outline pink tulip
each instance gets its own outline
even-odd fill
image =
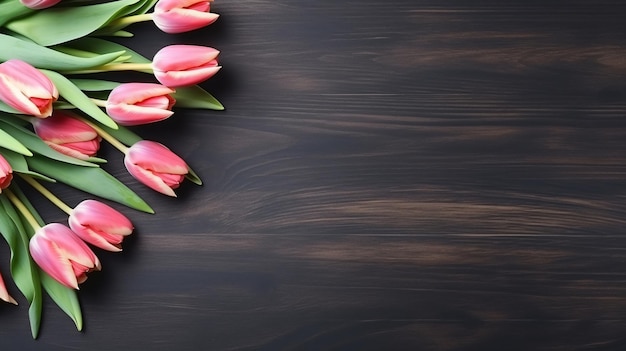
[[[204,27],[216,21],[219,15],[210,12],[210,4],[211,0],[159,0],[155,6],[154,12],[152,17],[155,24],[162,31],[168,33],[179,33],[186,32]]]
[[[3,279],[1,275],[0,276],[0,299],[6,302],[11,303],[15,305],[17,305],[17,304],[16,300],[12,297],[10,295],[7,290]]]
[[[29,8],[37,10],[44,9],[55,5],[61,1],[62,0],[20,0],[20,3]]]
[[[101,269],[101,263],[93,252],[71,229],[59,223],[51,223],[39,229],[31,239],[29,246],[30,252],[33,259],[39,266],[43,270],[60,283],[71,288],[78,289],[78,284],[83,283],[87,278],[87,273],[92,271]]]
[[[41,118],[51,116],[53,108],[52,103],[58,99],[59,94],[56,88],[49,78],[29,64],[23,61],[15,59],[12,59],[0,64],[0,99],[13,108],[25,114]]]
[[[106,105],[106,110],[110,117],[120,124],[126,126],[138,125],[160,121],[169,118],[173,113],[171,109],[176,101],[170,94],[174,93],[174,90],[162,85],[154,83],[126,83],[118,86],[110,92]]]
[[[33,126],[36,133],[45,143],[55,150],[66,155],[81,159],[86,159],[95,155],[99,149],[101,138],[93,128],[83,121],[77,118],[70,112],[61,110],[53,111],[52,117],[44,119],[38,119],[33,122]]]
[[[1,193],[3,189],[7,188],[10,184],[13,178],[13,171],[11,166],[5,158],[1,155],[0,156],[0,193]]]
[[[121,244],[125,236],[131,234],[133,230],[133,226],[129,219],[119,212],[111,207],[101,202],[93,200],[85,200],[80,203],[74,208],[69,216],[68,222],[71,229],[83,240],[97,247],[110,251],[117,252],[121,251]]]
[[[199,83],[209,78],[222,68],[218,64],[217,58],[219,51],[213,48],[193,45],[171,45],[163,48],[157,52],[153,59],[152,65],[155,77],[160,83],[169,87],[176,87],[192,85]]]
[[[188,167],[184,160],[172,152],[165,146],[156,142],[143,140],[136,143],[131,146],[125,156],[124,163],[127,169],[132,176],[154,190],[167,195],[175,197],[174,189],[178,188],[188,171]]]

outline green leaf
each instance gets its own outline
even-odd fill
[[[113,129],[117,128],[117,124],[105,113],[86,95],[68,79],[63,75],[53,71],[46,70],[42,70],[43,73],[51,79],[59,91],[59,94],[69,102],[88,115],[99,122]]]
[[[3,130],[0,125],[0,146],[26,156],[32,156],[32,152],[31,152],[21,143],[7,132]]]
[[[116,131],[107,127],[102,127],[103,129],[125,145],[130,146],[139,141],[143,139],[129,129],[120,125]]]
[[[41,283],[48,294],[52,299],[74,322],[78,330],[82,330],[83,321],[82,318],[82,314],[76,291],[61,284],[39,268],[37,270]],[[39,215],[32,204],[21,190],[17,187],[12,187],[11,189],[14,193],[27,208],[41,226],[45,225],[44,221]]]
[[[150,63],[151,61],[140,54],[123,45],[99,38],[85,37],[66,44],[67,45],[82,50],[92,52],[103,55],[123,51],[125,55],[129,55],[131,57],[125,62],[138,63]]]
[[[27,300],[29,304],[29,317],[32,337],[37,338],[41,322],[42,302],[42,296],[40,279],[37,268],[31,258],[28,247],[29,241],[29,235],[27,234],[20,216],[6,196],[0,196],[0,232],[6,240],[11,252],[10,264],[11,270],[11,274],[16,285]]]
[[[31,15],[17,19],[6,24],[7,28],[28,38],[40,45],[45,46],[49,46],[70,41],[79,38],[83,37],[95,31],[117,17],[118,13],[124,13],[125,7],[136,3],[139,0],[120,0],[96,4],[71,7],[55,7],[47,9],[44,11],[38,11]]]
[[[38,173],[32,171],[28,169],[28,165],[24,156],[18,153],[5,149],[0,148],[0,153],[7,161],[11,166],[14,172],[19,173],[26,174],[34,177],[40,179],[47,181],[54,182],[55,180]]]
[[[4,34],[0,34],[0,47],[3,48],[0,52],[0,61],[6,61],[10,59],[20,59],[38,68],[60,71],[69,71],[84,70],[110,63],[125,52],[112,52],[92,57],[81,57],[69,55],[28,41]]]
[[[98,167],[98,165],[59,153],[51,148],[34,133],[20,126],[14,124],[4,119],[0,119],[0,128],[10,134],[17,139],[32,152],[55,160],[78,165],[92,167]]]
[[[176,92],[172,95],[176,99],[176,103],[175,107],[196,108],[215,110],[224,110],[224,106],[213,96],[202,88],[196,85],[191,86],[175,88]]]
[[[48,294],[61,310],[65,312],[74,322],[78,331],[81,331],[83,326],[83,322],[81,309],[76,291],[61,284],[44,272],[40,273],[41,282],[45,290]]]
[[[50,159],[35,155],[27,159],[29,167],[34,170],[75,188],[100,197],[114,201],[143,212],[150,213],[154,213],[153,209],[142,199],[135,193],[117,179],[102,169],[100,168],[78,166],[66,163],[57,162]]]
[[[71,79],[69,80],[81,90],[86,91],[109,91],[120,85],[122,83],[111,81],[92,79]]]
[[[202,181],[196,173],[188,166],[188,170],[189,172],[186,176],[186,178],[196,185],[202,185]]]
[[[5,23],[17,18],[24,16],[33,12],[33,10],[25,6],[18,1],[8,1],[0,4],[0,26],[4,25]]]
[[[0,101],[0,111],[9,113],[14,114],[21,114],[23,113],[19,111],[8,105],[2,101]]]

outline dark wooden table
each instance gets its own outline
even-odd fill
[[[105,167],[140,193],[158,212],[153,216],[126,210],[138,229],[121,254],[99,253],[105,270],[92,275],[79,292],[87,325],[81,334],[49,300],[45,305],[43,326],[37,342],[30,339],[25,302],[18,307],[0,304],[0,346],[2,350],[573,350],[625,350],[626,341],[626,4],[619,1],[586,1],[331,0],[217,1],[213,8],[223,16],[214,25],[194,33],[171,36],[156,32],[151,24],[136,25],[135,49],[149,56],[166,43],[196,43],[220,48],[223,70],[205,85],[228,107],[224,112],[179,110],[171,120],[141,130],[143,137],[163,141],[190,162],[206,182],[201,188],[185,183],[176,200],[161,196],[132,181],[110,147],[103,150],[110,163]],[[85,196],[59,186],[60,195],[73,204]],[[44,205],[43,214],[50,221],[64,221],[64,215]],[[2,274],[7,274],[8,249],[2,248]]]

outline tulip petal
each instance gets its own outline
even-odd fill
[[[9,294],[3,279],[1,275],[0,276],[0,299],[1,299],[6,302],[16,305],[18,304],[16,300]]]
[[[40,267],[53,278],[62,284],[73,289],[78,289],[78,282],[74,273],[70,262],[64,258],[57,245],[40,236],[41,237],[34,236],[30,242],[29,249],[32,257],[39,267]]]
[[[135,178],[154,190],[166,195],[173,197],[176,197],[176,195],[172,188],[169,187],[161,178],[150,171],[129,162],[128,162],[126,158],[124,163],[129,173]]]
[[[157,80],[164,85],[171,87],[177,87],[188,86],[200,83],[215,75],[221,68],[221,66],[212,66],[214,67],[209,67],[185,71],[173,71],[163,72],[154,70],[154,74]]]

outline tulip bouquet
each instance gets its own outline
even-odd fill
[[[200,186],[201,181],[184,160],[163,144],[141,138],[133,127],[170,118],[175,107],[223,110],[221,103],[199,85],[220,70],[217,59],[219,52],[213,48],[193,45],[172,45],[163,47],[150,60],[120,43],[131,35],[132,23],[151,20],[157,28],[166,33],[179,33],[199,29],[214,22],[219,16],[211,11],[210,0],[0,0],[0,138],[0,231],[10,250],[10,275],[29,306],[28,311],[32,336],[37,337],[41,318],[43,294],[47,294],[74,322],[79,331],[82,327],[82,314],[77,294],[78,286],[86,280],[89,272],[100,270],[101,264],[94,250],[121,251],[121,242],[135,229],[127,217],[106,202],[113,202],[147,213],[154,213],[151,207],[128,187],[101,167],[106,160],[98,157],[99,146],[104,140],[123,153],[125,167],[136,180],[162,194],[176,196],[174,191],[186,179]],[[67,223],[49,223],[39,215],[30,194],[38,192],[67,214]],[[46,183],[59,182],[84,192],[85,200],[71,207],[46,187]],[[131,82],[102,79],[107,72],[135,71],[145,73],[145,81]],[[17,305],[4,280],[0,277],[0,299]],[[24,186],[32,188],[30,192],[21,191]]]

